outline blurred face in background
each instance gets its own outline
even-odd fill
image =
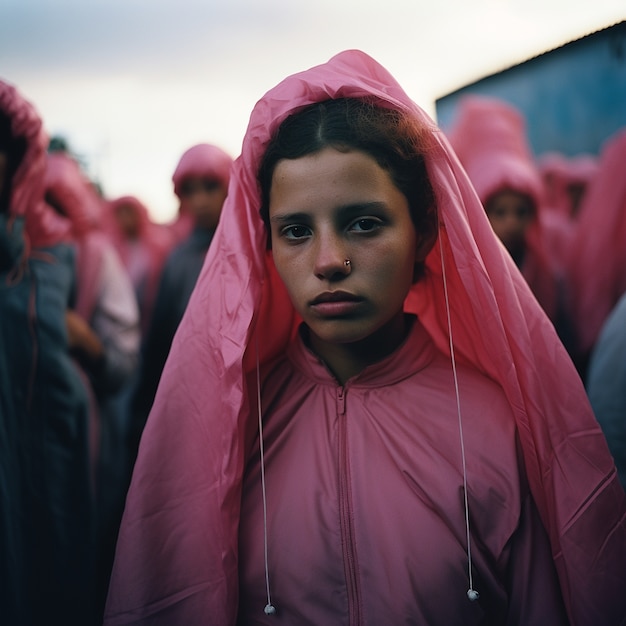
[[[124,204],[116,208],[116,219],[121,230],[128,239],[138,239],[140,232],[140,219],[135,210],[129,205]]]
[[[494,232],[502,242],[514,259],[518,259],[522,256],[526,246],[526,231],[535,218],[535,208],[532,199],[528,196],[515,191],[505,190],[496,193],[489,198],[485,206],[486,212]]]
[[[221,212],[227,193],[227,189],[220,181],[199,177],[190,177],[183,182],[181,186],[181,202],[185,211],[192,215],[197,226],[207,229],[216,229]]]

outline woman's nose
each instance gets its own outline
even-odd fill
[[[323,280],[327,280],[335,278],[342,278],[349,274],[351,270],[351,264],[345,262],[349,257],[345,244],[338,239],[340,238],[334,237],[320,237],[316,247],[314,272],[317,277]]]

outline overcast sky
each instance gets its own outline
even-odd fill
[[[252,107],[265,92],[289,74],[323,62],[342,49],[359,48],[376,58],[396,77],[411,97],[434,117],[436,99],[464,85],[626,18],[625,0],[318,0],[311,2],[291,0],[0,0],[0,78],[13,84],[37,107],[50,134],[64,134],[73,149],[85,158],[89,174],[100,181],[108,197],[136,194],[160,222],[172,218],[177,208],[170,177],[183,151],[199,142],[215,143],[237,157]]]

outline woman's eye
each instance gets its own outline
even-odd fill
[[[309,228],[305,226],[301,225],[293,225],[282,228],[280,233],[282,237],[287,239],[294,240],[301,239],[310,236],[311,232]]]
[[[372,231],[378,228],[382,225],[381,221],[375,218],[361,218],[353,222],[350,226],[350,230],[360,232],[367,232]]]

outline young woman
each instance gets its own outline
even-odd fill
[[[381,66],[360,51],[349,51],[279,84],[255,106],[215,238],[173,345],[143,437],[119,539],[105,622],[109,624],[399,624],[513,624],[616,623],[625,616],[626,498],[579,379],[553,329],[511,259],[497,241],[474,190],[442,134]]]

